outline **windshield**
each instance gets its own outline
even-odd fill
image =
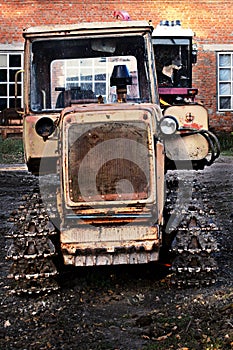
[[[140,36],[129,36],[127,37],[109,37],[105,38],[73,39],[74,38],[63,39],[37,40],[32,43],[31,66],[31,109],[35,111],[54,110],[59,110],[74,103],[114,103],[118,100],[117,89],[124,87],[126,96],[125,99],[130,102],[150,102],[149,76],[145,62],[146,55],[144,38]],[[120,78],[112,75],[116,73],[115,67],[118,67],[118,76],[120,73]],[[126,78],[124,74],[128,74]]]
[[[159,87],[191,87],[191,72],[190,51],[191,43],[190,39],[186,38],[158,38],[153,40],[153,44],[156,63],[156,67]]]

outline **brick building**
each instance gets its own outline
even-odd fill
[[[112,0],[98,1],[88,0],[84,1],[78,0],[54,0],[49,1],[41,0],[3,0],[0,4],[0,18],[1,22],[0,43],[0,110],[14,106],[14,73],[23,66],[23,46],[22,29],[33,25],[54,24],[60,24],[96,21],[114,21],[113,14],[114,10],[124,10],[128,12],[132,20],[152,20],[154,27],[162,20],[180,20],[184,28],[191,28],[196,34],[195,40],[198,47],[198,61],[194,68],[193,86],[199,89],[198,97],[208,109],[210,118],[210,127],[217,131],[233,132],[233,126],[233,5],[232,0],[196,0],[192,2],[185,0],[174,1],[170,0],[147,0],[135,1],[130,0],[116,1]]]

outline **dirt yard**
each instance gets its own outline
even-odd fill
[[[22,196],[33,186],[34,178],[21,166],[0,168],[0,245],[1,249],[0,264],[0,350],[43,350],[47,349],[84,350],[98,349],[115,350],[144,350],[155,349],[196,350],[233,349],[233,235],[232,231],[233,211],[233,157],[221,156],[213,166],[194,174],[208,196],[208,205],[216,211],[214,219],[219,228],[215,234],[220,250],[215,256],[219,267],[216,284],[210,287],[175,289],[169,285],[169,270],[161,264],[152,265],[72,269],[60,276],[61,289],[57,293],[34,296],[18,296],[10,294],[10,283],[7,277],[11,263],[5,260],[7,241],[5,237],[10,227],[9,217],[12,210],[19,206]]]

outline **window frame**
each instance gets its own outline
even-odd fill
[[[220,112],[225,112],[229,111],[232,112],[233,110],[233,51],[220,51],[218,52],[217,53],[217,110]],[[230,64],[228,65],[220,65],[220,59],[221,55],[229,55],[230,57]],[[223,97],[230,99],[230,108],[227,108],[221,107],[221,98],[225,98]],[[230,78],[228,79],[221,79],[221,70],[223,70],[224,69],[229,69],[230,71]],[[223,84],[227,84],[230,85],[230,93],[221,93],[221,84],[223,87]]]
[[[2,70],[6,69],[6,81],[0,81],[1,86],[2,85],[6,85],[6,94],[1,96],[0,95],[0,99],[6,99],[6,104],[5,108],[0,108],[1,112],[2,111],[7,108],[11,108],[16,105],[12,106],[12,100],[14,100],[15,96],[15,81],[16,80],[12,81],[11,71],[15,69],[15,73],[20,70],[23,69],[23,52],[22,50],[18,50],[16,51],[0,51],[0,56],[6,56],[6,66],[1,66],[0,64],[0,69]],[[20,79],[22,80],[17,82],[19,88],[19,85],[21,89],[18,88],[17,100],[20,100],[20,106],[16,106],[22,109],[23,103],[23,78]],[[16,56],[16,55],[21,57],[21,64],[20,66],[14,65],[10,65],[10,60],[11,56]],[[11,93],[14,92],[13,94]]]

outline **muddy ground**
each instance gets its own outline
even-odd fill
[[[181,349],[185,350],[233,349],[233,234],[232,230],[233,212],[233,157],[221,157],[212,167],[197,172],[195,176],[208,195],[208,206],[215,211],[214,221],[220,229],[214,233],[220,249],[215,255],[219,268],[216,283],[209,287],[177,289],[169,285],[169,270],[161,264],[149,265],[100,268],[85,268],[68,271],[60,277],[61,288],[58,292],[36,296],[19,296],[10,294],[10,281],[6,278],[11,263],[5,260],[7,241],[5,236],[11,225],[8,219],[12,210],[20,205],[22,196],[33,186],[34,179],[25,169],[15,167],[11,170],[7,167],[0,172],[0,245],[1,249],[0,264],[0,349],[41,350],[49,349],[86,350],[97,349],[118,350]]]

